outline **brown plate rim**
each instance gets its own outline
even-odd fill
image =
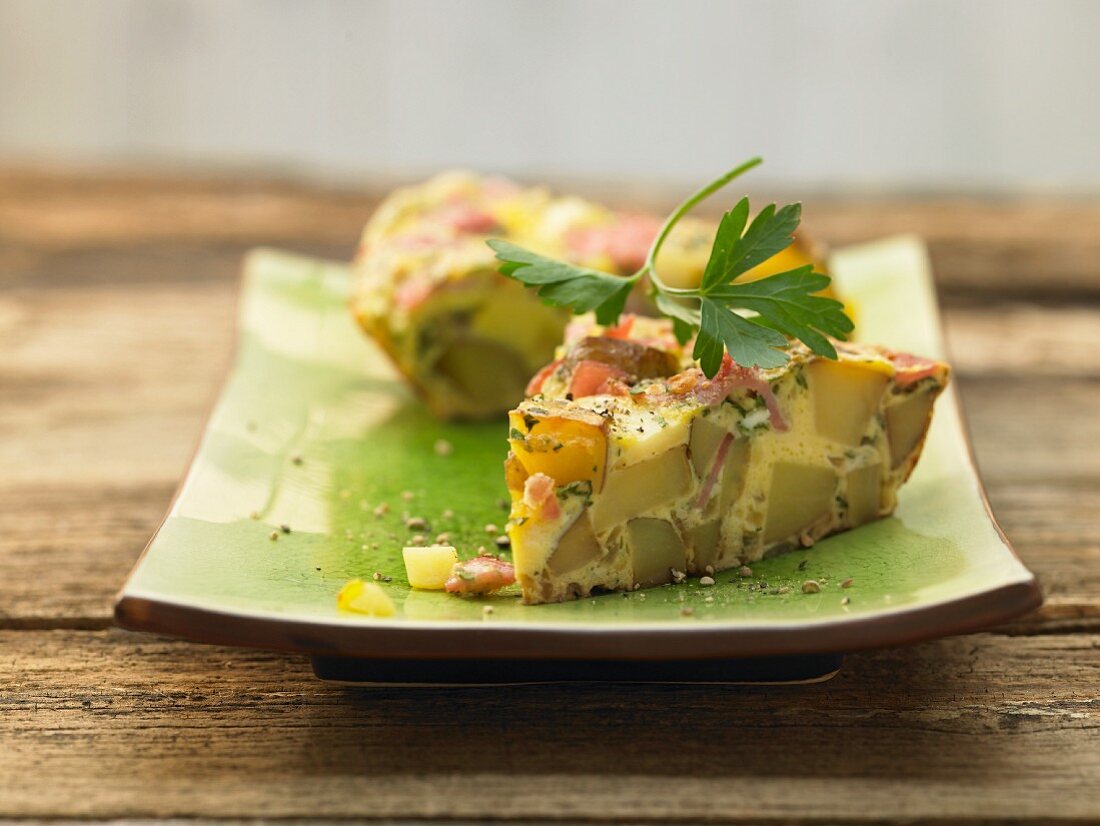
[[[807,624],[772,626],[708,626],[608,628],[518,627],[491,624],[456,624],[453,628],[353,625],[253,617],[123,594],[115,606],[115,621],[123,628],[182,637],[196,642],[329,656],[456,659],[467,658],[659,660],[770,656],[847,652],[915,643],[929,639],[985,630],[1039,607],[1043,597],[1034,577],[947,602],[892,613]]]

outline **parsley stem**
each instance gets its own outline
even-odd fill
[[[692,354],[708,377],[714,377],[725,353],[740,366],[769,368],[782,365],[790,358],[784,349],[791,339],[800,339],[813,353],[833,360],[838,356],[829,338],[844,339],[854,326],[839,301],[820,295],[830,280],[808,264],[747,282],[734,283],[737,278],[789,247],[801,216],[801,205],[767,206],[749,221],[751,209],[747,196],[725,213],[717,226],[711,252],[700,283],[692,287],[673,287],[662,282],[656,270],[656,258],[675,225],[695,206],[762,161],[753,157],[692,194],[665,220],[640,269],[626,277],[554,260],[500,239],[487,240],[500,263],[499,272],[534,289],[547,304],[571,308],[576,313],[594,311],[597,323],[606,326],[616,323],[634,286],[644,277],[649,276],[649,293],[660,313],[671,319],[676,340],[685,345],[695,336]]]
[[[725,186],[739,176],[762,163],[762,158],[754,157],[728,172],[699,190],[683,202],[666,220],[650,248],[643,268],[631,278],[636,278],[647,271],[658,290],[667,294],[688,295],[697,294],[697,290],[687,290],[669,287],[663,283],[656,272],[655,261],[661,247],[674,226],[692,209],[699,203]]]

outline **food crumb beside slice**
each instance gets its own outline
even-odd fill
[[[586,316],[571,325],[557,359],[532,381],[529,398],[510,413],[506,479],[512,501],[508,530],[518,580],[526,603],[562,601],[604,590],[625,590],[671,582],[684,572],[697,575],[744,566],[780,550],[811,546],[820,538],[889,515],[897,504],[897,491],[917,463],[931,418],[933,404],[948,382],[949,368],[943,363],[868,345],[834,342],[839,360],[818,357],[797,341],[787,346],[788,363],[773,369],[742,369],[726,356],[718,373],[709,380],[675,340],[670,321],[627,316],[613,328],[603,328]]]
[[[458,555],[455,547],[439,544],[423,547],[405,547],[402,552],[407,578],[411,587],[424,590],[443,590],[458,560]]]
[[[341,589],[337,596],[337,604],[339,609],[350,612],[382,618],[394,616],[396,612],[393,602],[380,585],[374,582],[366,582],[360,579],[354,579],[347,582]]]

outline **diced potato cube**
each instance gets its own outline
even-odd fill
[[[607,455],[607,420],[592,411],[579,408],[570,408],[562,402],[547,402],[539,405],[529,405],[509,413],[509,443],[516,458],[529,475],[542,473],[552,478],[559,486],[580,481],[592,482],[593,491],[598,492],[602,486]]]
[[[590,510],[593,530],[598,534],[652,508],[666,504],[687,494],[693,482],[692,473],[688,462],[686,445],[668,451],[652,459],[626,467],[609,474],[600,495],[594,500]]]
[[[353,579],[346,583],[341,589],[337,596],[338,609],[376,617],[389,617],[395,615],[396,609],[391,599],[377,583],[364,581],[360,579]]]
[[[556,575],[562,575],[578,569],[595,560],[601,555],[601,548],[592,529],[588,511],[584,510],[580,512],[575,520],[563,534],[556,548],[551,554],[547,562],[548,568]]]
[[[721,524],[722,520],[718,518],[697,526],[691,530],[690,535],[692,550],[692,568],[694,573],[702,573],[707,565],[712,565],[717,558],[720,547]]]
[[[878,463],[850,471],[846,476],[848,522],[850,527],[855,527],[877,519],[881,508],[881,464]]]
[[[672,579],[671,570],[675,569],[682,572],[686,571],[686,552],[679,534],[671,523],[663,519],[640,518],[631,520],[627,525],[627,536],[633,553],[633,575],[635,583],[647,587],[668,582]]]
[[[725,514],[742,494],[748,472],[751,444],[748,439],[740,438],[735,438],[727,450],[722,480],[722,488],[720,501],[721,513]]]
[[[764,532],[764,543],[772,543],[800,534],[828,513],[833,505],[838,478],[832,468],[780,462],[775,465],[766,505],[767,509]]]
[[[459,561],[455,547],[440,545],[434,545],[427,547],[405,547],[402,552],[407,578],[411,587],[427,590],[443,590],[455,564]]]
[[[889,406],[885,409],[886,427],[890,449],[892,469],[898,467],[909,457],[923,439],[931,420],[932,408],[935,394],[931,392],[924,392],[911,396],[900,403]]]
[[[713,462],[716,452],[727,433],[726,429],[712,420],[708,417],[700,416],[692,421],[689,442],[689,450],[692,463],[697,477],[701,479],[705,478]]]
[[[877,409],[889,378],[882,372],[864,364],[818,359],[805,367],[813,397],[816,430],[821,436],[846,445],[858,446],[874,413]]]

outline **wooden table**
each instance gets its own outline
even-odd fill
[[[1048,598],[1043,610],[995,632],[852,656],[834,681],[806,687],[544,686],[466,690],[355,690],[319,683],[301,657],[202,646],[113,629],[111,599],[160,518],[185,467],[228,359],[238,267],[243,251],[260,243],[346,259],[375,198],[367,194],[277,183],[9,170],[0,176],[0,811],[13,819],[230,818],[450,818],[767,821],[1100,821],[1100,202],[1091,200],[864,197],[808,199],[807,222],[818,238],[838,245],[900,231],[921,232],[931,244],[964,403],[994,507],[1025,562],[1039,574]]]

